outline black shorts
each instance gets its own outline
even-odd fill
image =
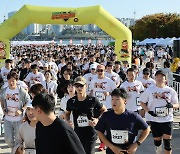
[[[173,122],[166,122],[162,123],[154,122],[150,122],[151,128],[152,133],[153,137],[160,137],[164,135],[162,134],[172,135],[173,127]]]

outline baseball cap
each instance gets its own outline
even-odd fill
[[[26,106],[26,107],[33,108],[32,103],[32,101],[28,101],[27,105]]]
[[[96,69],[97,67],[97,65],[93,64],[91,64],[90,67],[90,69]]]
[[[74,83],[74,84],[78,84],[85,85],[86,84],[86,80],[83,76],[79,76],[75,78]]]
[[[45,62],[44,67],[48,67],[48,63],[46,63]]]
[[[166,73],[162,70],[158,70],[157,72],[156,70],[155,76],[159,75],[160,74],[164,76],[166,76]]]

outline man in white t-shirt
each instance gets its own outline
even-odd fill
[[[88,73],[83,76],[86,80],[87,88],[87,92],[86,90],[87,94],[89,94],[91,93],[90,86],[91,82],[93,79],[93,78],[97,77],[96,70],[97,66],[95,64],[91,64],[90,67],[90,73]]]
[[[54,71],[57,75],[58,71],[58,67],[56,63],[54,62],[53,61],[53,57],[50,55],[48,55],[48,62],[47,62],[49,66],[53,71],[54,69]]]
[[[13,148],[15,142],[14,139],[16,137],[19,127],[21,123],[22,117],[23,108],[27,102],[28,103],[30,100],[30,98],[28,94],[22,87],[18,87],[17,84],[18,76],[16,72],[11,72],[7,75],[8,83],[8,87],[2,89],[0,96],[0,98],[1,106],[2,106],[5,117],[4,118],[4,124],[5,140],[9,147],[12,148]]]
[[[90,67],[91,64],[95,64],[96,66],[99,65],[96,61],[95,55],[93,54],[92,53],[89,57],[89,63],[86,63],[83,67],[83,71],[84,73],[88,71]]]
[[[148,68],[144,68],[143,71],[143,76],[141,77],[137,77],[137,80],[141,82],[142,82],[143,85],[145,89],[146,89],[151,86],[156,84],[155,80],[150,77],[150,69]]]
[[[60,60],[61,62],[58,66],[58,70],[61,74],[61,68],[66,65],[65,58],[66,57],[61,57]]]
[[[1,75],[3,79],[4,83],[7,82],[7,76],[10,71],[12,68],[11,69],[12,61],[11,59],[6,59],[5,62],[5,68],[4,66],[1,70]]]
[[[137,112],[141,114],[142,116],[141,112],[142,106],[141,108],[139,100],[140,94],[140,93],[144,91],[144,88],[141,82],[136,80],[135,81],[136,75],[136,73],[134,69],[133,68],[129,68],[127,71],[127,81],[123,82],[120,87],[120,88],[124,88],[128,93],[129,94],[129,98],[127,100],[126,108],[127,110]]]
[[[28,86],[29,88],[33,85],[38,83],[42,83],[45,79],[44,75],[40,72],[38,72],[38,67],[35,63],[34,65],[31,65],[31,68],[32,72],[30,72],[24,80]]]
[[[111,102],[111,98],[110,94],[116,87],[115,83],[109,78],[105,76],[105,69],[104,65],[98,65],[97,68],[97,78],[93,78],[93,80],[91,82],[90,87],[91,93],[94,97],[95,95],[101,103],[104,104],[107,109],[112,108]]]
[[[113,66],[112,62],[107,62],[106,67],[106,69],[105,76],[111,79],[112,79],[116,86],[117,87],[119,87],[121,80],[118,74],[114,72],[113,71]]]
[[[169,87],[165,85],[166,81],[166,74],[162,70],[158,70],[155,75],[156,85],[154,86],[149,87],[140,97],[141,105],[146,112],[147,112],[146,116],[146,120],[150,121],[152,134],[154,138],[154,143],[156,147],[156,151],[157,153],[162,152],[162,149],[161,144],[163,138],[165,153],[167,154],[171,154],[172,152],[172,147],[171,143],[173,126],[173,107],[174,109],[179,107],[178,98],[176,91],[170,87]]]

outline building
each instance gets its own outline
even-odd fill
[[[31,24],[28,26],[22,31],[26,32],[24,33],[29,35],[32,34],[36,34],[40,33],[41,30],[42,32],[42,26],[43,25],[34,23],[32,24]]]
[[[129,27],[134,25],[135,23],[135,19],[131,18],[117,18],[118,20],[122,22],[125,26],[129,28]]]

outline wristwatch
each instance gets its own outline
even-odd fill
[[[139,147],[141,144],[141,142],[137,141],[136,142]]]

